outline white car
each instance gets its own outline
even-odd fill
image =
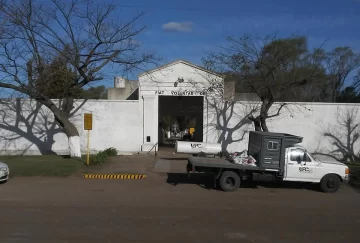
[[[5,182],[9,179],[9,175],[10,171],[8,166],[4,163],[0,162],[0,182]]]

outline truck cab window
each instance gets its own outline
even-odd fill
[[[278,142],[273,141],[269,141],[267,146],[268,148],[268,150],[279,150],[279,146],[280,147]]]
[[[310,157],[306,154],[304,150],[299,148],[295,148],[297,149],[292,149],[290,153],[290,160],[293,161],[300,163],[303,161],[304,162],[311,162],[311,161]]]
[[[290,153],[290,160],[293,161],[300,163],[301,163],[302,159],[303,161],[304,155],[304,150],[300,149],[296,148],[298,149],[292,149]]]

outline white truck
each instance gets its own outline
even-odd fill
[[[237,190],[240,186],[242,181],[251,180],[256,176],[269,175],[275,180],[302,182],[318,183],[323,192],[332,193],[338,191],[342,183],[347,183],[349,179],[349,168],[343,163],[332,161],[321,161],[312,156],[304,147],[298,145],[304,138],[289,134],[252,131],[249,134],[248,155],[255,159],[256,165],[239,164],[233,163],[229,158],[215,157],[209,157],[200,152],[197,156],[189,156],[187,168],[188,173],[210,173],[214,175],[214,179],[215,185],[219,185],[221,189],[228,192]]]

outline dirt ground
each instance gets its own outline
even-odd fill
[[[326,194],[316,191],[316,187],[293,184],[278,185],[268,184],[257,185],[248,184],[233,193],[227,193],[209,188],[208,178],[198,177],[188,177],[181,173],[183,160],[173,157],[169,154],[156,159],[146,159],[134,156],[128,158],[133,162],[127,162],[131,169],[138,167],[151,176],[143,180],[87,180],[77,176],[68,178],[26,178],[16,177],[5,184],[0,185],[0,242],[84,242],[88,243],[99,242],[244,242],[359,242],[360,216],[360,194],[347,186],[343,186],[340,191],[334,194]],[[126,170],[125,164],[115,163],[106,169]],[[166,161],[170,161],[171,165],[166,165]],[[156,163],[162,159],[163,163]]]

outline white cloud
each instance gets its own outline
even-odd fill
[[[193,29],[192,28],[193,23],[191,22],[170,22],[162,25],[162,29],[165,31],[172,32],[189,32]]]

